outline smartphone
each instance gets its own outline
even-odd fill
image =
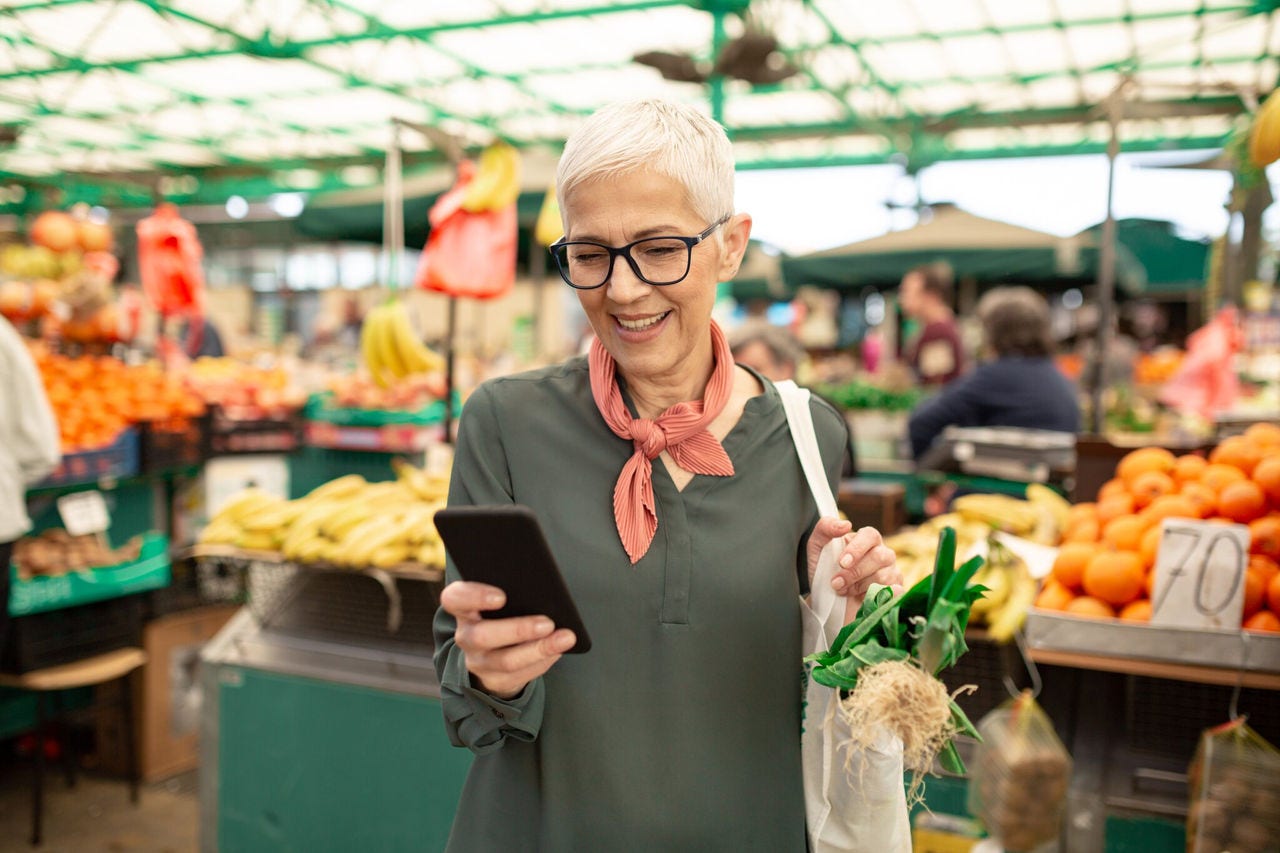
[[[501,609],[482,612],[486,619],[545,614],[557,627],[574,630],[576,643],[569,653],[584,653],[591,648],[590,638],[533,511],[524,505],[446,507],[434,513],[434,523],[456,568],[464,580],[489,584],[504,590],[507,601]]]

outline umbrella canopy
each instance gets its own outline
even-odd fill
[[[782,275],[781,263],[782,257],[780,252],[757,240],[750,240],[738,273],[730,284],[729,292],[732,298],[741,303],[760,300],[777,301],[788,300],[794,296],[794,290],[787,287]]]
[[[906,272],[919,265],[940,261],[950,264],[957,278],[972,278],[983,284],[1069,285],[1094,281],[1097,275],[1098,253],[1095,237],[1087,232],[1066,238],[975,215],[950,204],[933,206],[932,215],[913,228],[806,255],[783,259],[783,275],[789,286],[814,285],[842,290],[896,286]],[[1141,270],[1122,247],[1117,260],[1117,280],[1129,290],[1141,287]]]
[[[1186,239],[1175,234],[1173,223],[1159,220],[1133,218],[1117,220],[1117,239],[1120,246],[1133,256],[1143,269],[1145,282],[1143,294],[1175,294],[1201,290],[1204,285],[1210,245],[1208,241]],[[1084,235],[1099,235],[1103,226],[1099,224],[1085,230]]]

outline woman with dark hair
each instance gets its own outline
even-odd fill
[[[987,361],[919,406],[909,420],[909,433],[913,456],[918,460],[947,426],[997,426],[1075,432],[1080,429],[1080,413],[1076,390],[1054,365],[1048,306],[1043,297],[1028,287],[1001,287],[988,292],[980,301],[976,311],[982,324]]]

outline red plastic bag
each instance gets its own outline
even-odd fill
[[[474,176],[475,166],[467,160],[459,165],[458,178],[454,186],[440,197],[429,213],[431,228],[415,279],[415,287],[449,295],[483,299],[500,298],[511,291],[515,279],[517,248],[517,216],[515,203],[494,211],[470,213],[462,209],[462,199],[467,185]]]
[[[138,258],[142,287],[148,299],[163,317],[181,314],[204,314],[204,279],[201,265],[203,252],[194,226],[180,217],[176,206],[166,203],[158,206],[154,214],[138,222],[136,229],[138,240]]]
[[[1160,391],[1160,401],[1174,409],[1195,413],[1209,419],[1233,406],[1239,395],[1239,384],[1234,365],[1234,357],[1244,344],[1235,306],[1226,306],[1209,323],[1189,336],[1186,355],[1181,365]]]

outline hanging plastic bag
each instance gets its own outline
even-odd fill
[[[1021,695],[1004,703],[986,715],[977,726],[982,739],[977,749],[969,787],[968,811],[983,821],[989,833],[1008,851],[1029,851],[1059,835],[1072,768],[1071,758],[1056,734],[1050,719],[1035,701],[1030,691],[1024,691]]]
[[[140,276],[144,292],[151,303],[162,316],[167,317],[182,314],[204,314],[204,278],[201,266],[203,251],[194,226],[180,217],[176,206],[166,203],[158,206],[154,214],[139,221],[136,227]]]
[[[1160,401],[1171,408],[1200,415],[1211,420],[1216,414],[1231,408],[1239,397],[1239,384],[1233,359],[1244,343],[1235,306],[1226,306],[1210,322],[1189,336],[1186,356],[1178,369],[1160,391]]]
[[[430,231],[415,278],[415,287],[457,297],[492,299],[506,295],[514,286],[517,251],[517,213],[514,201],[496,209],[472,213],[464,209],[471,182],[477,178],[476,166],[468,160],[459,164],[458,177],[453,187],[441,195],[429,213]]]
[[[1257,853],[1280,849],[1280,751],[1248,726],[1244,716],[1203,733],[1188,773],[1190,800],[1187,822],[1187,853],[1217,853],[1226,849],[1239,853]]]

